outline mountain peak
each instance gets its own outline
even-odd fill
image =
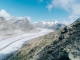
[[[74,22],[79,23],[80,23],[80,18],[79,18]]]
[[[75,21],[80,21],[80,18],[79,18]]]
[[[55,24],[59,22],[57,21],[44,21],[41,23],[46,24]]]
[[[77,25],[80,24],[80,19],[79,17],[76,21],[71,24],[71,26]]]

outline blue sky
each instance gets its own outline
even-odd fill
[[[26,16],[31,18],[31,22],[36,22],[45,20],[45,21],[49,20],[47,21],[52,20],[56,20],[60,21],[64,23],[68,23],[73,20],[78,18],[80,14],[79,10],[80,8],[79,9],[80,5],[79,1],[80,2],[79,0],[64,0],[66,1],[62,0],[0,0],[0,12],[1,10],[5,10],[5,12],[11,16],[21,17],[25,17]],[[74,5],[74,9],[73,7]]]

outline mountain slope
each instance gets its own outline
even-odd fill
[[[54,42],[47,46],[41,51],[36,55],[39,56],[33,59],[36,60],[80,60],[80,17],[79,19],[69,26],[64,28],[60,33],[61,33],[57,41]]]
[[[57,21],[51,21],[43,22],[45,21],[41,22],[38,22],[34,23],[35,26],[39,28],[45,28],[49,29],[56,30],[60,29],[61,27],[65,27],[65,25],[61,23],[60,23]]]
[[[12,36],[10,35],[14,36],[14,35],[22,33],[22,31],[20,30],[14,25],[10,22],[6,20],[2,17],[0,17],[0,39],[5,37],[2,36]]]
[[[26,19],[28,18],[20,19],[14,18],[11,20],[9,21],[12,21],[14,25],[15,25],[20,29],[25,32],[32,32],[39,31]]]
[[[72,24],[61,29],[54,32],[48,34],[44,36],[42,36],[33,40],[32,40],[28,42],[27,43],[24,47],[14,54],[10,59],[11,60],[80,60],[80,18],[78,19],[73,23]]]

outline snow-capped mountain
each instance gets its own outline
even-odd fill
[[[15,25],[10,22],[6,20],[2,17],[0,17],[0,38],[1,40],[2,36],[9,36],[19,34],[23,32],[15,26]]]
[[[53,25],[59,22],[57,21],[44,21],[40,22],[36,22],[34,23],[37,24],[39,23],[40,26],[40,24],[47,25]]]
[[[40,22],[35,22],[34,25],[39,28],[44,28],[56,30],[61,29],[59,28],[66,26],[64,24],[60,23],[57,21],[44,21]]]
[[[21,19],[15,18],[15,17],[10,20],[10,21],[20,29],[25,32],[34,32],[39,30],[35,29],[37,28],[33,26],[27,18]]]

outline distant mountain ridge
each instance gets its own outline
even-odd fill
[[[5,19],[3,18],[5,17],[0,17],[0,36],[4,36],[13,35],[22,33],[22,31],[13,24]],[[1,38],[2,37],[0,37],[0,38]]]
[[[22,19],[12,18],[14,19],[9,20],[20,29],[25,32],[33,32],[38,31],[36,27],[34,27],[34,25],[30,23],[30,20],[29,22],[27,18]]]
[[[35,22],[34,25],[39,28],[45,28],[55,30],[61,29],[59,28],[64,27],[67,25],[57,22],[59,21],[43,21],[41,22]]]
[[[43,21],[41,22],[34,22],[37,23],[48,24],[52,25],[58,23],[58,21]]]

